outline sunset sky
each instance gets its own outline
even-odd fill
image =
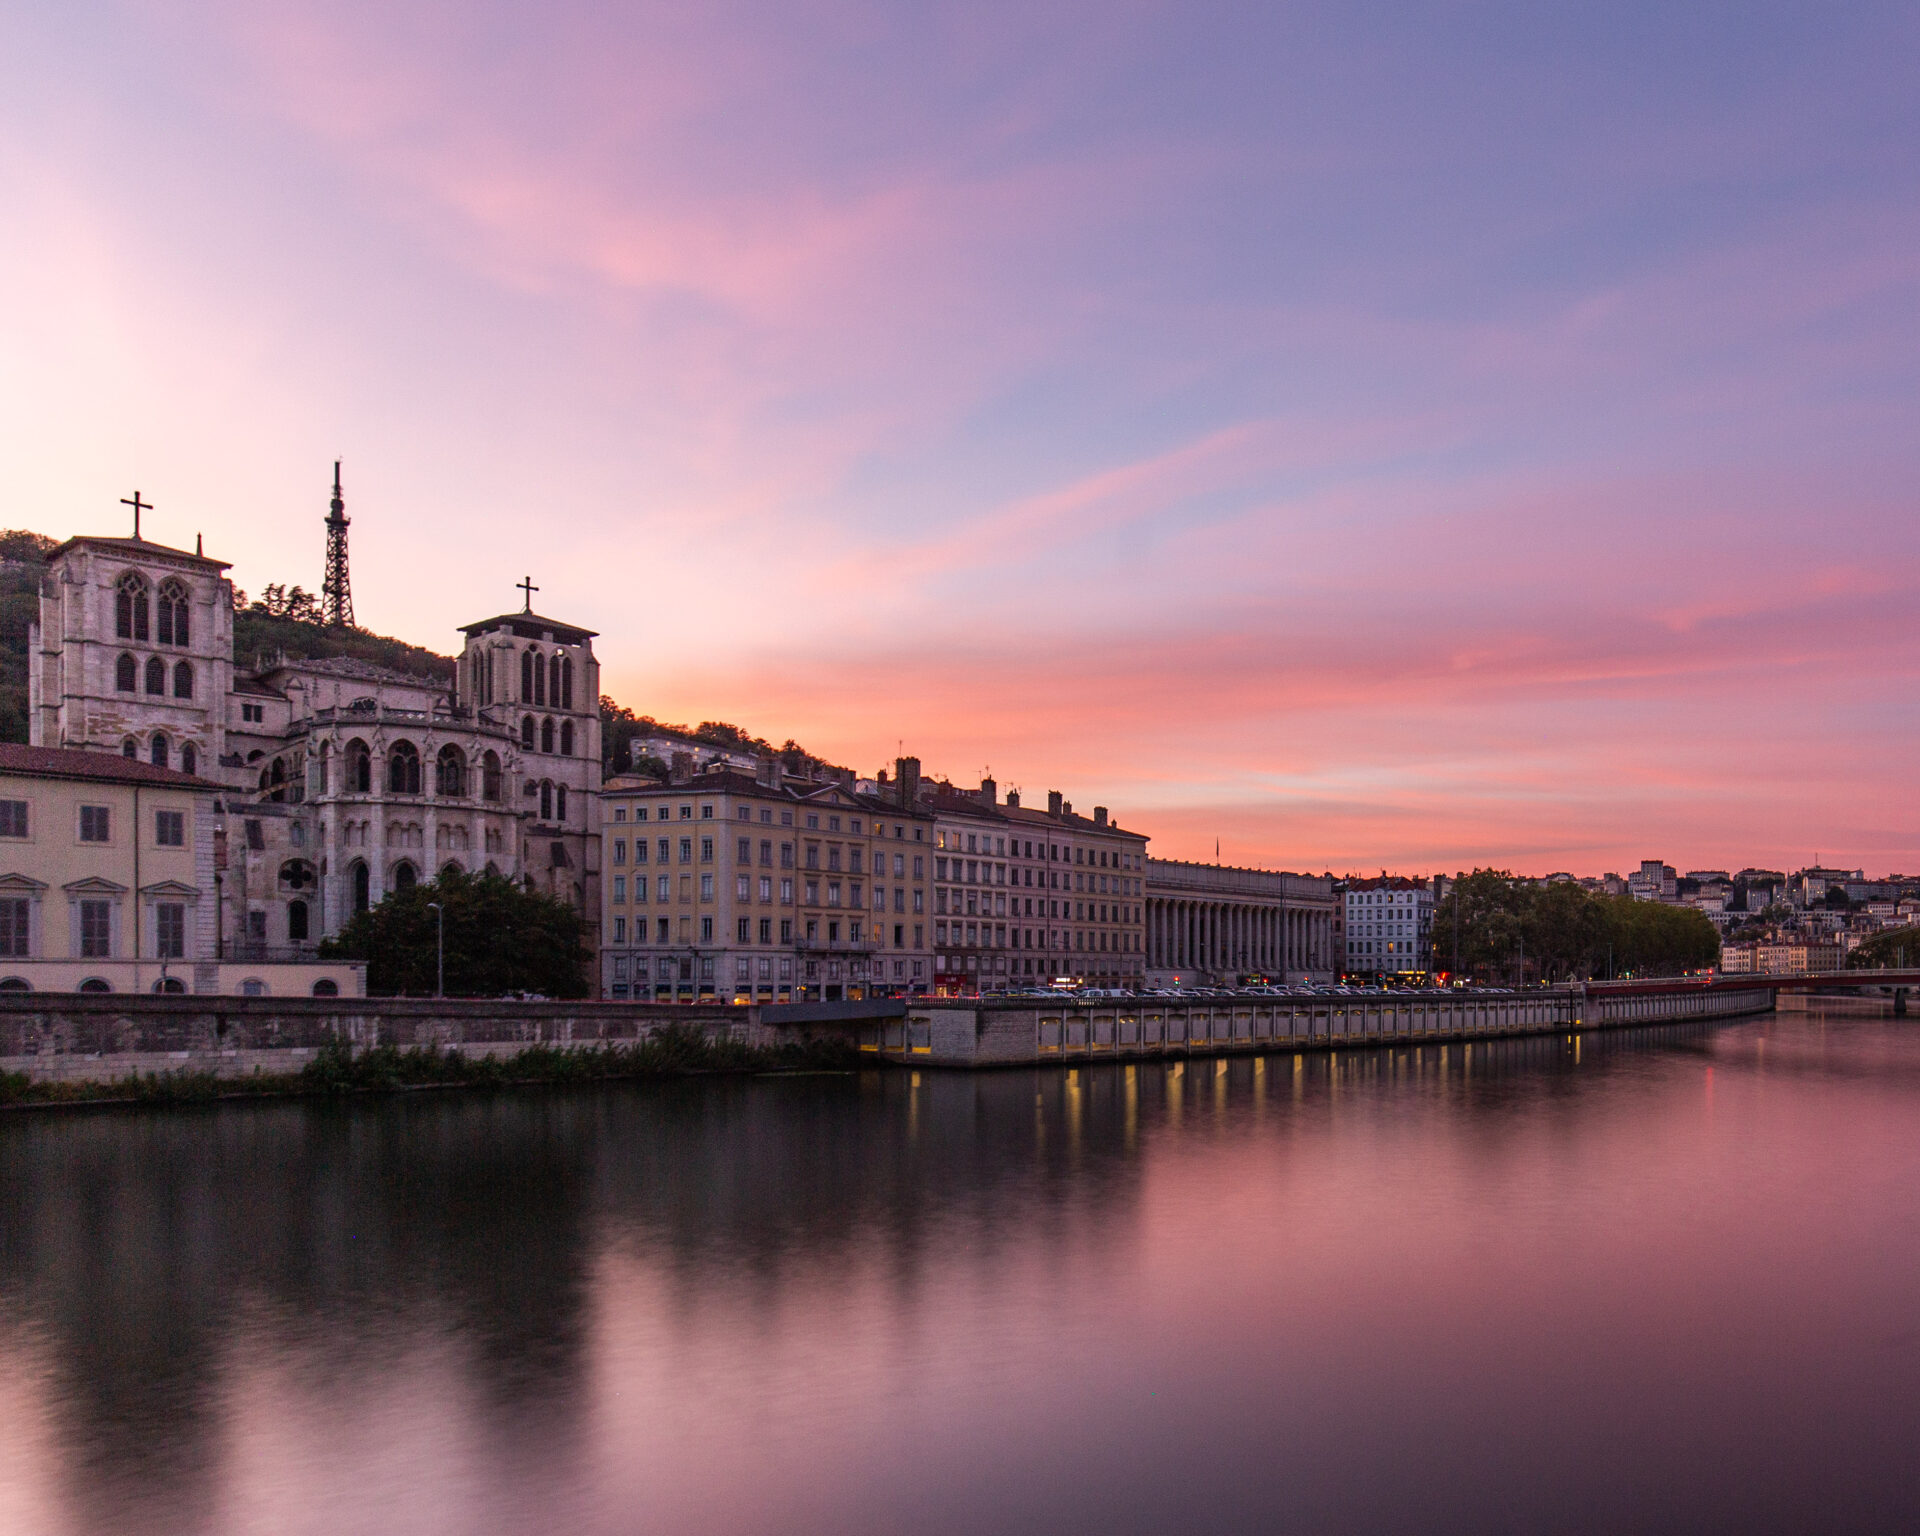
[[[446,651],[455,625],[513,607],[530,572],[541,610],[599,630],[606,692],[663,720],[726,719],[872,773],[903,744],[933,772],[1106,805],[1167,854],[1291,868],[1605,870],[1659,855],[1682,867],[1812,861],[1919,870],[1920,14],[1910,5],[975,3],[60,3],[0,12],[0,524],[55,534],[124,531],[120,496],[146,494],[149,536],[230,559],[237,584],[319,583],[330,464],[344,458],[360,623]]]

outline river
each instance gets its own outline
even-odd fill
[[[148,1111],[0,1115],[0,1529],[6,1536],[627,1533],[1914,1531],[1920,1509],[1920,1025],[1839,1006],[1744,1023],[1453,1047],[965,1075],[905,1071]]]

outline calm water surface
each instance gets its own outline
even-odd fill
[[[1837,1010],[1746,1025],[1479,1047],[955,1077],[901,1073],[685,1083],[583,1092],[0,1119],[0,1532],[19,1533],[1333,1532],[1914,1531],[1920,1517],[1920,1024]]]

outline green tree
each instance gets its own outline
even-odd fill
[[[375,907],[354,917],[336,938],[321,945],[322,958],[357,958],[368,962],[368,990],[375,995],[433,995],[436,977],[436,901],[444,908],[446,992],[453,996],[495,996],[524,991],[560,998],[580,998],[589,991],[583,970],[582,927],[578,913],[564,901],[526,890],[501,876],[447,870],[433,883],[393,893]]]
[[[1847,956],[1846,964],[1849,969],[1872,969],[1920,967],[1920,927],[1909,926],[1881,932],[1866,940]]]
[[[1719,939],[1711,921],[1695,909],[1598,895],[1568,881],[1541,886],[1503,871],[1480,870],[1461,876],[1435,910],[1435,968],[1452,968],[1454,907],[1460,914],[1460,968],[1466,976],[1489,982],[1510,981],[1524,975],[1553,982],[1614,974],[1669,975],[1714,964],[1719,955]]]

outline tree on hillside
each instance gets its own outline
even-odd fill
[[[375,907],[354,917],[337,937],[321,945],[322,958],[357,958],[368,962],[368,989],[373,995],[433,995],[436,977],[436,901],[444,907],[445,981],[447,995],[493,997],[525,991],[563,999],[586,996],[588,988],[583,969],[582,928],[578,913],[566,902],[524,889],[503,877],[448,870],[432,883],[393,893]]]

